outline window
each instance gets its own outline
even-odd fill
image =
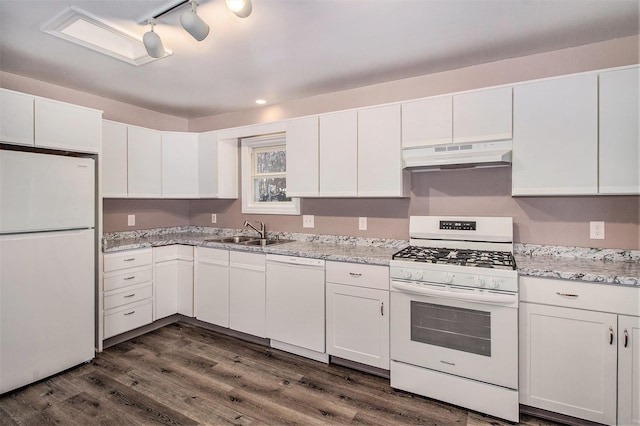
[[[287,197],[286,192],[286,144],[284,134],[247,138],[241,140],[242,158],[242,213],[271,214],[300,214],[300,199]]]

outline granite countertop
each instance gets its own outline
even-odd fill
[[[269,238],[277,237],[294,241],[265,247],[247,246],[239,244],[214,242],[205,240],[237,235],[256,236],[244,230],[224,229],[188,226],[139,231],[131,231],[106,234],[103,239],[103,253],[176,244],[181,244],[234,250],[315,258],[327,260],[370,264],[386,266],[394,253],[408,245],[408,241],[383,239],[269,232]],[[575,280],[593,283],[632,286],[640,286],[640,250],[595,249],[559,246],[549,246],[515,243],[514,252],[518,271],[521,276],[527,276]]]

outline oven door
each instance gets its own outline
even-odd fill
[[[517,294],[504,296],[513,298],[513,303],[506,303],[497,296],[497,302],[474,301],[473,293],[459,292],[461,300],[455,298],[455,293],[451,294],[438,290],[443,287],[435,285],[429,290],[429,285],[391,280],[391,289],[390,346],[392,360],[514,389],[518,389],[518,321]],[[425,288],[435,295],[412,292],[410,287]]]

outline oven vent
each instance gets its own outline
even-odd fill
[[[403,167],[412,171],[427,171],[507,166],[511,165],[512,144],[511,140],[489,142],[467,143],[404,148],[402,152],[403,158]]]

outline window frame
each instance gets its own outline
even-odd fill
[[[247,214],[268,214],[301,215],[301,206],[300,198],[292,197],[290,202],[254,202],[252,181],[254,166],[253,152],[255,148],[259,150],[269,147],[284,146],[286,151],[286,138],[284,132],[272,135],[242,138],[240,141],[241,145],[242,207],[242,213]]]

